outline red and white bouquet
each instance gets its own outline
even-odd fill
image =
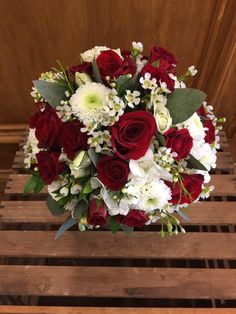
[[[32,176],[25,186],[25,192],[40,192],[46,183],[49,193],[47,204],[49,209],[55,216],[68,212],[68,217],[57,233],[57,237],[73,225],[78,224],[80,231],[99,227],[108,228],[115,232],[121,229],[127,231],[159,221],[161,226],[161,235],[185,232],[175,214],[185,217],[184,210],[190,204],[198,201],[200,197],[207,197],[212,188],[204,185],[210,181],[209,171],[216,166],[216,150],[219,146],[217,121],[210,106],[205,101],[206,95],[201,91],[186,87],[184,80],[196,74],[197,70],[192,65],[183,76],[178,77],[175,70],[177,61],[173,54],[158,46],[151,46],[149,57],[142,55],[143,45],[133,41],[131,50],[124,51],[97,46],[81,54],[81,64],[64,69],[59,62],[60,68],[41,74],[39,80],[34,81],[32,95],[36,103],[35,110],[29,121],[29,136],[25,148],[25,166],[31,170]]]

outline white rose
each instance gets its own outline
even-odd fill
[[[164,133],[169,129],[172,123],[172,118],[171,118],[169,110],[162,104],[161,103],[157,103],[154,107],[154,114],[157,126],[159,132],[163,134]]]

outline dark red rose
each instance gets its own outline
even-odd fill
[[[157,84],[160,85],[160,81],[166,83],[169,90],[172,91],[174,90],[175,81],[172,79],[170,77],[168,73],[160,67],[156,67],[149,63],[143,67],[143,68],[141,72],[141,76],[144,76],[146,72],[151,74],[151,78],[155,78],[157,80]]]
[[[191,203],[198,198],[202,190],[202,185],[204,181],[204,177],[200,174],[195,174],[191,175],[183,174],[181,178],[182,182],[182,184],[179,183],[181,182],[175,182],[177,183],[165,181],[166,185],[171,189],[172,195],[172,199],[169,201],[174,204],[182,204],[186,203],[189,204]]]
[[[105,185],[112,191],[116,191],[121,189],[125,184],[127,181],[128,176],[129,172],[129,167],[127,162],[120,158],[116,156],[105,156],[100,159],[97,164],[97,171],[99,180]]]
[[[99,55],[96,60],[101,76],[104,78],[107,76],[111,77],[115,77],[115,75],[116,71],[120,68],[123,62],[122,58],[115,52],[112,50],[105,50],[107,51],[102,51]]]
[[[105,225],[107,221],[109,216],[107,211],[105,208],[104,203],[99,200],[93,199],[91,200],[90,200],[88,209],[87,218],[87,222],[91,225],[97,225],[101,226]]]
[[[50,184],[54,181],[58,179],[60,173],[63,172],[64,168],[64,163],[60,162],[59,159],[60,153],[56,152],[48,153],[50,152],[44,151],[40,151],[40,152],[36,154],[36,157],[39,170],[39,173],[41,177],[46,184]]]
[[[152,64],[156,61],[159,61],[159,67],[164,70],[167,71],[172,71],[173,69],[173,65],[176,65],[178,62],[173,54],[169,52],[165,49],[161,47],[155,46],[151,46],[150,64]]]
[[[201,105],[201,106],[197,111],[197,113],[198,115],[203,117],[206,116],[206,111],[203,105]]]
[[[214,142],[215,140],[215,127],[211,120],[209,119],[208,119],[203,122],[204,129],[205,128],[208,130],[205,130],[205,141],[210,144]]]
[[[50,105],[46,104],[43,110],[42,104],[41,106],[41,110],[37,105],[36,112],[31,116],[29,124],[30,128],[35,128],[35,135],[39,142],[38,145],[39,148],[42,148],[57,149],[59,141],[59,137],[61,129],[62,123],[58,116],[56,112]]]
[[[112,134],[111,138],[112,146],[115,152],[120,158],[125,159],[134,159],[136,160],[144,156],[150,145],[152,139],[157,129],[155,120],[151,113],[142,109],[141,111],[135,111],[127,113],[121,116],[119,120],[113,125],[112,130]]]
[[[171,152],[174,152],[178,154],[176,158],[174,159],[179,160],[188,156],[191,150],[193,144],[193,140],[188,130],[184,129],[178,130],[174,128],[171,128],[164,134],[165,138],[165,143],[167,148],[171,148]]]
[[[123,61],[120,68],[116,71],[114,75],[115,77],[119,77],[121,75],[125,75],[129,74],[134,75],[136,73],[136,69],[137,69],[136,65],[132,59],[130,57],[126,56]]]
[[[83,124],[77,120],[74,120],[63,123],[62,129],[60,137],[60,143],[63,148],[69,159],[73,160],[75,156],[79,151],[84,150],[88,150],[88,145],[87,143],[88,137],[87,133],[85,133],[81,132],[81,128],[83,127]]]
[[[74,75],[76,72],[85,73],[89,75],[93,74],[92,73],[92,63],[90,62],[83,62],[83,63],[79,65],[71,66],[69,69],[70,73],[72,73]]]
[[[134,209],[131,209],[127,215],[125,216],[120,215],[117,219],[118,219],[117,221],[122,224],[126,225],[130,227],[141,227],[145,225],[145,224],[148,220],[148,218],[145,212],[143,211],[138,210]]]

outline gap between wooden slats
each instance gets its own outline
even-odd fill
[[[58,258],[87,258],[94,259],[98,258],[153,259],[223,259],[234,260],[236,256],[236,234],[232,233],[195,233],[179,234],[178,236],[166,237],[164,241],[156,232],[135,232],[128,237],[124,232],[119,232],[114,235],[107,232],[100,231],[96,233],[92,232],[83,233],[74,231],[68,231],[60,239],[55,242],[55,231],[0,231],[0,256],[15,257],[31,257]]]
[[[196,299],[207,299],[211,298],[218,299],[224,298],[231,299],[236,299],[236,270],[228,269],[198,269],[152,268],[131,268],[119,267],[106,269],[108,267],[66,267],[60,266],[56,267],[52,266],[13,266],[5,265],[0,267],[0,295],[29,295],[52,296],[80,296],[95,297],[152,298],[173,298]]]

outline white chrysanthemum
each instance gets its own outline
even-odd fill
[[[97,58],[102,51],[111,50],[113,50],[115,52],[123,59],[121,55],[121,53],[120,49],[112,49],[108,47],[104,46],[95,46],[95,47],[80,54],[81,58],[84,62],[92,62],[94,58]]]
[[[135,176],[131,176],[131,180],[126,184],[126,189],[127,195],[134,196],[137,200],[137,204],[135,204],[135,208],[138,209],[143,210],[148,212],[157,209],[162,209],[166,205],[171,198],[171,191],[168,186],[164,182],[164,181],[152,176],[145,178]]]
[[[77,89],[75,94],[70,98],[70,102],[73,112],[86,126],[95,121],[97,123],[102,122],[103,118],[103,113],[104,109],[107,105],[107,100],[108,96],[111,91],[110,89],[99,83],[89,82],[82,86]]]

